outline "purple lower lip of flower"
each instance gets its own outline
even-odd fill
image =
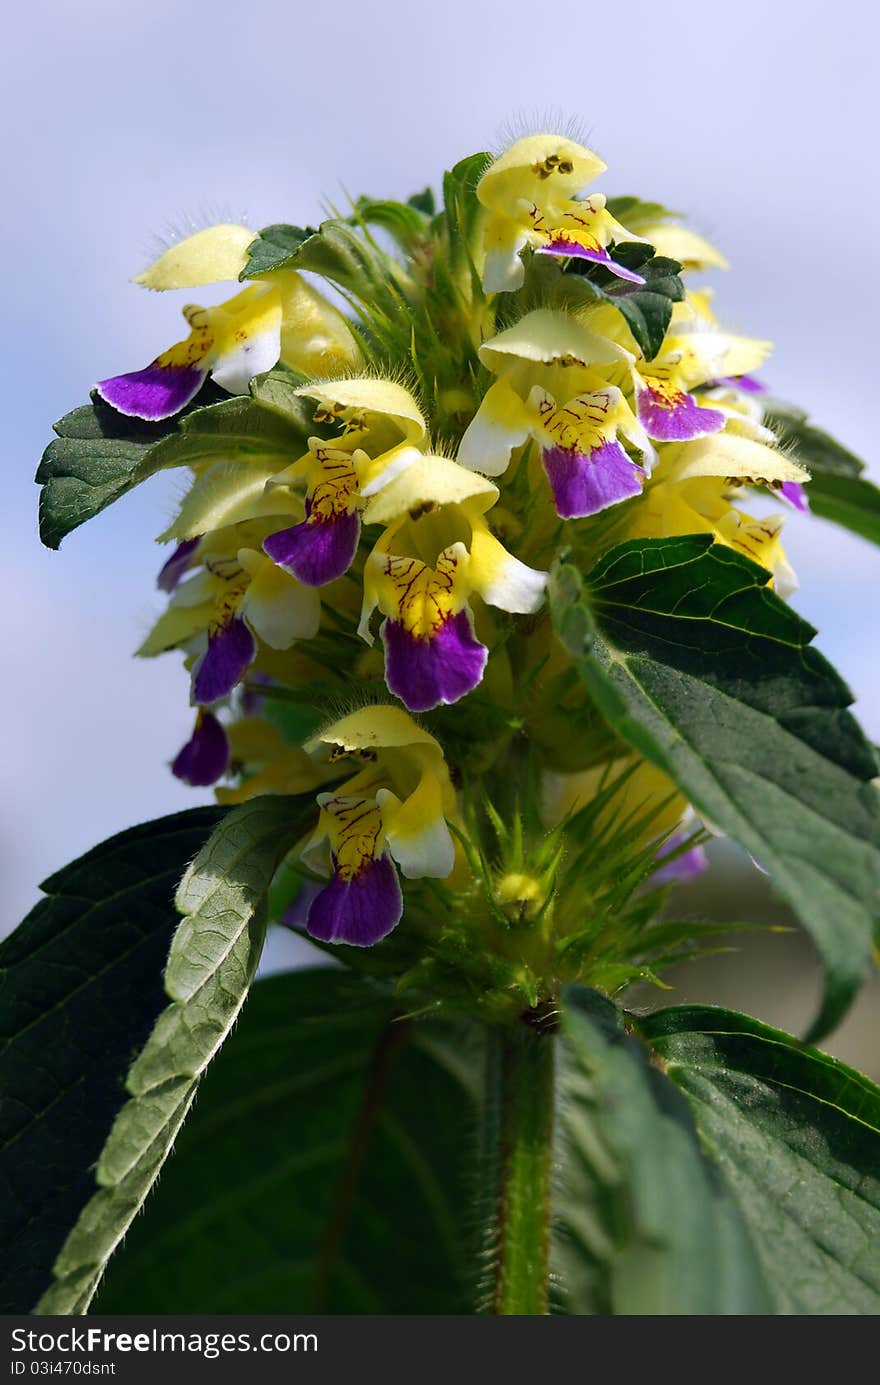
[[[403,911],[403,899],[395,867],[386,852],[364,864],[356,874],[345,880],[337,873],[311,902],[306,925],[309,934],[322,941],[365,947],[373,945],[389,934],[399,922]]]
[[[637,389],[637,415],[650,438],[663,442],[686,441],[719,431],[725,426],[726,418],[720,411],[701,407],[693,396],[683,391],[674,391],[668,396],[648,386]]]
[[[100,397],[122,414],[150,421],[158,421],[171,417],[182,409],[193,399],[207,376],[207,371],[191,366],[161,366],[154,363],[141,370],[106,379],[96,384],[96,390]]]
[[[632,461],[617,441],[607,441],[586,455],[555,447],[543,451],[543,463],[554,497],[557,512],[562,519],[587,517],[640,494],[644,475],[643,469]]]
[[[315,521],[308,519],[300,524],[277,532],[267,537],[263,544],[263,550],[277,565],[290,572],[303,584],[315,587],[324,585],[342,576],[349,568],[356,552],[360,534],[360,517],[352,510],[329,520]]]
[[[229,745],[225,730],[216,717],[210,712],[200,710],[192,737],[180,750],[172,764],[172,773],[183,782],[193,787],[206,787],[212,785],[225,774],[229,763]]]
[[[174,590],[189,565],[191,559],[200,542],[200,537],[183,540],[177,547],[162,567],[157,578],[157,587],[168,594]]]
[[[386,681],[390,691],[400,698],[411,712],[425,712],[441,704],[454,703],[471,691],[481,682],[489,651],[475,638],[468,610],[447,618],[428,640],[414,635],[399,621],[385,620],[381,631],[386,653]]]
[[[564,257],[584,259],[599,264],[618,277],[636,284],[643,285],[646,281],[644,277],[614,261],[606,249],[590,249],[570,240],[563,238],[552,240],[546,245],[538,247],[538,253]]]
[[[210,635],[207,650],[193,669],[193,697],[195,702],[200,705],[213,703],[227,696],[256,657],[256,642],[253,635],[242,619],[235,617]]]
[[[777,492],[780,496],[784,500],[796,510],[802,513],[810,513],[811,509],[807,492],[803,485],[797,482],[787,481],[782,483]]]
[[[709,862],[704,846],[695,845],[664,865],[666,859],[686,838],[681,835],[671,837],[665,844],[658,856],[658,867],[653,874],[652,883],[684,883],[697,877],[708,868]]]
[[[723,377],[714,382],[716,384],[731,387],[750,393],[763,394],[767,393],[767,387],[755,377],[745,374],[744,375]]]

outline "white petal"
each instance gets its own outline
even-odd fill
[[[533,613],[543,604],[548,574],[528,566],[509,553],[489,531],[481,527],[474,530],[470,551],[469,577],[471,585],[487,603],[512,613]]]
[[[406,878],[447,878],[455,865],[455,848],[449,829],[441,813],[433,811],[439,804],[439,792],[435,786],[423,779],[419,787],[402,806],[393,793],[386,789],[377,790],[376,799],[385,820],[387,815],[386,837],[389,851]]]
[[[318,590],[301,584],[264,555],[253,550],[241,549],[238,556],[242,565],[251,575],[252,579],[242,600],[240,610],[253,632],[273,649],[289,649],[297,639],[314,637],[319,629],[321,605]]]
[[[508,467],[512,450],[526,442],[531,430],[532,418],[527,407],[506,380],[502,379],[494,383],[486,393],[476,414],[462,437],[457,456],[460,465],[488,476],[502,475]]]

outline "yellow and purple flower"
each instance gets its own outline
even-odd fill
[[[605,197],[600,193],[581,198],[576,195],[607,167],[597,155],[577,142],[554,135],[536,135],[518,140],[488,167],[477,185],[477,197],[488,213],[484,238],[485,260],[482,285],[486,293],[509,292],[520,288],[525,280],[521,252],[529,245],[539,253],[585,260],[602,265],[614,275],[641,285],[643,277],[615,261],[607,248],[611,243],[642,239],[629,233],[607,210]]]
[[[513,451],[531,438],[538,444],[558,515],[566,519],[587,517],[639,494],[655,453],[647,433],[618,386],[605,378],[616,369],[623,379],[634,363],[632,353],[562,313],[544,309],[529,313],[516,324],[484,344],[480,351],[481,360],[499,374],[461,440],[458,457],[461,464],[494,477],[506,472]],[[623,448],[621,437],[640,457],[639,463]]]
[[[280,270],[247,287],[225,302],[210,309],[188,304],[182,311],[190,330],[189,335],[156,357],[146,368],[99,381],[96,393],[120,413],[150,421],[164,420],[179,412],[194,398],[209,375],[224,389],[233,394],[246,393],[252,378],[271,369],[280,359],[293,368],[315,373],[358,364],[361,352],[343,316],[296,272]],[[256,238],[255,233],[242,225],[223,224],[204,229],[169,249],[134,282],[155,290],[187,288],[238,279],[248,262],[247,248]]]
[[[321,812],[318,826],[302,853],[304,861],[314,869],[331,868],[330,881],[311,900],[307,919],[308,933],[323,941],[370,947],[394,930],[404,911],[397,869],[408,879],[449,877],[455,864],[455,847],[447,824],[455,815],[455,798],[440,744],[399,708],[381,705],[353,713],[319,733],[305,746],[319,764],[350,757],[357,767],[353,777],[317,797]]]
[[[386,618],[380,628],[386,655],[387,687],[412,711],[426,711],[438,705],[454,703],[480,684],[489,652],[475,634],[470,599],[476,595],[488,604],[515,614],[537,611],[543,600],[547,574],[532,569],[509,553],[491,532],[484,516],[498,498],[498,488],[490,481],[440,456],[418,455],[373,497],[364,514],[365,522],[387,526],[367,559],[364,575],[364,602],[359,633],[371,643],[370,619],[377,607]]]
[[[315,422],[339,424],[340,436],[329,443],[310,438],[308,453],[268,483],[273,487],[305,485],[305,518],[298,524],[273,533],[263,543],[265,553],[304,584],[318,588],[346,573],[356,553],[361,531],[360,511],[367,497],[415,459],[426,437],[426,424],[415,398],[398,383],[363,377],[304,386],[297,393],[318,400]]]

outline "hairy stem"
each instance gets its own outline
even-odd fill
[[[520,1024],[495,1030],[490,1036],[487,1076],[485,1144],[484,1154],[491,1181],[487,1190],[486,1279],[483,1299],[485,1310],[500,1315],[542,1315],[548,1312],[549,1259],[556,1039],[544,1015],[535,1011]]]

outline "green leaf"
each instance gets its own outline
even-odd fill
[[[125,1097],[123,1085],[132,1054],[143,1043],[164,1003],[161,976],[177,917],[171,901],[184,868],[222,815],[221,809],[199,808],[138,826],[111,838],[48,879],[42,887],[48,895],[0,946],[0,1126],[0,1236],[6,1252],[0,1274],[0,1308],[7,1313],[27,1313],[51,1280],[51,1268],[67,1232],[94,1191],[93,1166]]]
[[[162,439],[175,431],[183,418],[205,406],[221,393],[210,381],[205,385],[194,403],[174,419],[154,424],[120,415],[95,394],[91,403],[77,408],[52,426],[58,436],[45,449],[35,479],[42,488],[39,503],[40,538],[47,547],[57,549],[67,534],[102,511],[136,484],[133,478],[140,465]]]
[[[301,246],[318,232],[314,227],[301,227],[285,224],[274,224],[263,228],[247,250],[248,262],[240,277],[243,281],[283,268],[293,267],[292,263]]]
[[[760,1314],[770,1312],[768,1292],[746,1225],[733,1197],[701,1149],[694,1123],[678,1091],[650,1061],[646,1046],[626,1033],[620,1011],[596,992],[573,986],[566,992],[559,1077],[557,1236],[552,1263],[560,1285],[561,1308],[568,1313],[600,1315],[693,1315]]]
[[[360,230],[342,219],[330,218],[307,234],[299,228],[273,226],[260,233],[260,238],[249,247],[249,263],[240,276],[245,281],[280,268],[310,271],[322,275],[349,294],[371,315],[393,316],[400,310],[401,296],[395,285],[392,260],[366,238]],[[271,232],[269,251],[261,247],[262,239]]]
[[[280,419],[277,397],[266,402],[246,397],[214,397],[220,392],[210,384],[201,391],[198,404],[191,405],[173,419],[154,425],[120,415],[96,396],[91,404],[78,408],[53,425],[58,436],[45,450],[35,480],[42,486],[39,509],[41,542],[56,550],[66,535],[161,469],[217,459],[283,457],[287,462],[291,448],[303,452],[310,430],[305,402],[299,411],[289,406]]]
[[[463,258],[467,260],[472,252],[472,241],[484,212],[476,196],[476,187],[482,175],[493,159],[488,152],[478,152],[461,160],[444,174],[443,185],[444,216],[450,245],[450,257],[454,267],[458,267]]]
[[[476,1097],[458,1031],[433,1023],[393,1022],[394,1002],[388,995],[345,970],[334,968],[284,974],[258,982],[239,1025],[203,1084],[197,1104],[144,1217],[133,1226],[103,1285],[96,1312],[458,1313],[468,1311],[471,1274],[467,1156],[471,1151]]]
[[[308,377],[280,362],[269,371],[252,379],[249,387],[251,395],[261,404],[295,420],[300,427],[314,431],[315,425],[310,421],[315,407],[295,391],[308,381]]]
[[[558,567],[551,580],[551,605],[556,629],[598,705],[619,735],[668,774],[705,818],[742,844],[764,867],[814,939],[826,970],[824,1001],[811,1035],[825,1032],[841,1017],[863,978],[868,963],[880,881],[880,799],[869,781],[876,773],[874,753],[847,709],[852,699],[846,685],[810,643],[815,631],[766,587],[768,573],[735,552],[697,535],[665,540],[639,540],[619,545],[604,556],[584,583],[573,566]]]
[[[184,875],[175,902],[184,918],[173,941],[165,975],[166,991],[174,1000],[160,1015],[146,1043],[128,1071],[126,1087],[130,1097],[117,1116],[98,1160],[95,1176],[98,1188],[82,1211],[54,1264],[55,1280],[33,1310],[41,1314],[85,1314],[109,1258],[153,1185],[194,1099],[201,1076],[233,1027],[248,993],[265,937],[267,891],[279,862],[303,829],[312,799],[268,797],[254,799],[227,814]]]
[[[265,404],[259,396],[259,384],[254,389],[257,397],[235,396],[185,417],[177,430],[150,450],[140,461],[132,476],[132,484],[138,484],[163,469],[234,459],[236,463],[276,460],[285,464],[306,449],[308,433],[316,431],[308,419],[313,410],[304,399],[298,409],[292,404],[283,410],[279,409],[277,396]]]
[[[433,217],[436,212],[436,200],[434,192],[430,186],[426,186],[421,192],[412,195],[407,201],[407,205],[414,208],[427,217]]]
[[[808,423],[806,414],[792,406],[772,400],[764,415],[764,421],[776,434],[783,446],[811,471],[811,479],[807,492],[812,511],[820,517],[835,523],[874,543],[880,543],[880,489],[862,477],[864,463],[825,432]]]
[[[807,491],[811,508],[814,514],[835,523],[876,544],[880,544],[880,489],[862,477],[850,477],[813,472]]]
[[[634,1021],[671,1080],[685,1093],[705,1147],[718,1167],[745,1217],[773,1299],[773,1313],[787,1315],[878,1315],[880,1303],[880,1090],[866,1077],[834,1059],[748,1017],[709,1007],[676,1007]]]
[[[406,254],[417,244],[425,239],[428,227],[427,216],[411,202],[406,204],[391,200],[376,200],[362,195],[355,203],[356,220],[369,224],[382,226]]]
[[[622,195],[607,199],[606,207],[610,214],[634,234],[641,234],[647,229],[667,220],[680,220],[680,213],[672,211],[659,202],[646,201],[634,195]]]
[[[637,242],[616,245],[612,254],[616,261],[640,274],[645,280],[644,286],[622,280],[604,268],[582,260],[573,260],[568,263],[565,273],[579,276],[592,295],[615,306],[621,313],[647,360],[653,359],[660,349],[671,319],[672,303],[684,299],[684,288],[680,275],[681,265],[668,257],[655,256],[652,247]]]
[[[794,406],[778,401],[770,401],[764,412],[764,421],[776,434],[781,444],[788,449],[813,472],[844,477],[858,477],[864,469],[864,463],[827,433],[809,423],[807,414]]]

